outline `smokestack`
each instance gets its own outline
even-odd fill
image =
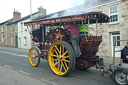
[[[14,19],[17,20],[21,18],[21,13],[19,12],[17,12],[19,11],[14,9],[13,16]]]

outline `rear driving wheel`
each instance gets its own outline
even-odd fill
[[[34,47],[30,49],[29,52],[28,56],[30,65],[34,67],[37,67],[38,66],[40,62],[40,58],[38,49]]]
[[[70,44],[64,41],[58,41],[60,42],[56,42],[52,44],[49,50],[48,61],[49,61],[49,65],[52,71],[57,75],[61,76],[65,76],[71,72],[74,67],[75,58],[73,49],[72,48]]]

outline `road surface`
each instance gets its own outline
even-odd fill
[[[38,67],[32,67],[29,63],[27,55],[28,55],[28,50],[12,48],[4,47],[0,47],[0,65],[13,70],[16,72],[18,72],[24,75],[28,76],[32,78],[36,81],[37,80],[41,82],[43,82],[49,85],[115,85],[108,75],[105,75],[103,78],[100,74],[100,71],[95,69],[94,67],[89,69],[85,71],[83,71],[75,69],[67,76],[65,77],[61,77],[54,74],[51,70],[48,64],[47,60],[45,60],[41,59],[41,61]],[[26,81],[26,83],[28,82],[32,82],[30,81]],[[18,77],[21,77],[16,75],[18,79]],[[2,78],[1,76],[0,78]]]

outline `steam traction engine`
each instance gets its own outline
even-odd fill
[[[102,13],[98,12],[92,12],[84,14],[69,16],[61,17],[57,18],[45,19],[35,21],[27,22],[26,21],[25,26],[29,26],[28,25],[35,27],[36,26],[40,28],[38,29],[36,29],[31,32],[32,40],[37,43],[37,47],[33,47],[29,50],[29,54],[28,56],[30,64],[35,67],[39,65],[40,61],[40,58],[47,59],[49,63],[49,65],[52,71],[57,75],[61,76],[65,76],[71,72],[74,68],[75,67],[78,69],[85,70],[90,68],[91,67],[97,65],[95,66],[100,67],[101,64],[102,66],[102,59],[99,58],[96,54],[98,51],[99,46],[102,41],[102,36],[99,36],[98,31],[97,24],[100,23],[105,23],[109,22],[109,17],[106,15]],[[87,24],[89,26],[91,24],[95,24],[96,26],[96,35],[90,35],[88,31],[88,34],[84,32],[83,34],[80,34],[80,40],[79,44],[81,51],[82,55],[77,58],[76,58],[72,44],[70,40],[70,33],[68,30],[64,30],[63,28],[64,24],[69,24],[67,23],[71,22],[84,25],[85,24]]]

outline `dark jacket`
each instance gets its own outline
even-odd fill
[[[123,59],[126,59],[126,56],[128,56],[128,47],[126,46],[122,49]]]

